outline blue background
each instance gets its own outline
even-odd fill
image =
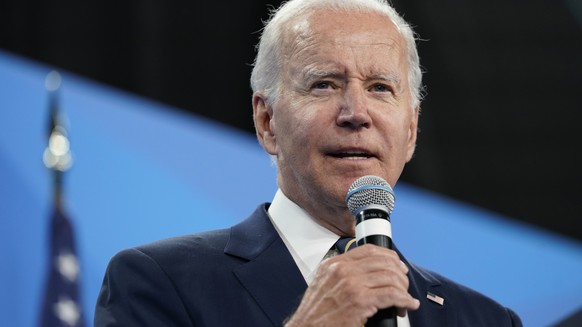
[[[275,168],[252,136],[208,120],[183,113],[170,107],[61,71],[63,82],[60,92],[60,105],[66,117],[74,164],[65,176],[65,208],[74,225],[81,264],[81,286],[85,318],[92,325],[93,310],[105,268],[111,256],[123,248],[162,238],[232,225],[250,214],[260,202],[270,201],[276,189]],[[548,326],[568,316],[582,306],[582,244],[479,208],[400,182],[395,188],[396,207],[392,216],[394,240],[411,261],[439,272],[480,291],[517,311],[526,326]],[[49,215],[51,211],[51,175],[42,162],[42,154],[47,143],[48,101],[44,80],[51,67],[0,52],[0,250],[0,326],[35,326],[40,309],[42,289],[47,268]]]

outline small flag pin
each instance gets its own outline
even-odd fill
[[[443,304],[444,306],[444,298],[441,297],[434,294],[430,292],[427,292],[426,298],[442,306]]]

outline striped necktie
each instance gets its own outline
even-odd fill
[[[351,237],[341,237],[335,244],[339,254],[342,254],[356,247],[357,247],[357,243],[355,242],[355,238]]]

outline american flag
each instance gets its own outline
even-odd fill
[[[427,292],[427,296],[426,294],[427,299],[428,299],[442,306],[443,304],[444,306],[444,298],[441,297],[437,295],[430,292]]]
[[[52,214],[50,227],[51,245],[49,261],[49,270],[47,278],[41,317],[40,326],[45,327],[81,327],[85,326],[81,307],[79,283],[79,262],[77,258],[74,240],[73,229],[71,222],[58,206]]]
[[[47,75],[46,84],[47,89],[50,93],[50,120],[48,138],[48,145],[43,155],[43,160],[46,166],[51,170],[54,180],[53,190],[54,202],[53,212],[50,218],[50,255],[48,261],[49,265],[39,325],[43,327],[85,327],[80,298],[80,288],[79,284],[80,268],[75,245],[74,229],[71,221],[64,211],[62,203],[62,185],[63,173],[70,167],[72,162],[66,128],[61,122],[59,108],[57,101],[57,91],[60,87],[61,79],[59,72],[53,71]]]

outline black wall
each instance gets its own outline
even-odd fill
[[[417,153],[402,177],[408,182],[577,239],[582,240],[582,230],[578,221],[582,216],[582,159],[579,130],[582,107],[582,6],[575,1],[513,0],[472,1],[462,0],[394,0],[394,4],[422,37],[419,47],[428,95],[423,104]],[[277,6],[280,1],[157,1],[149,0],[93,1],[75,1],[3,0],[0,4],[0,48],[35,59],[144,96],[173,105],[176,109],[206,116],[252,133],[251,93],[248,81],[262,18],[267,19],[269,5]]]

